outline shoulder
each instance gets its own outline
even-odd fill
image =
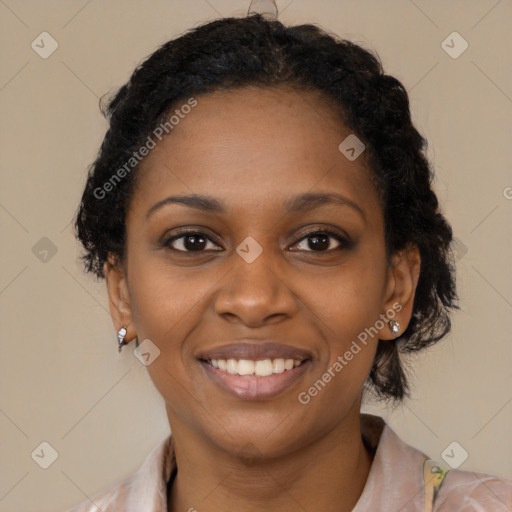
[[[96,512],[101,511],[103,512],[119,510],[123,510],[126,505],[126,501],[136,475],[136,473],[118,482],[113,485],[98,492],[67,511],[68,512]]]
[[[361,512],[375,508],[378,502],[380,512],[396,512],[396,510],[423,512],[434,503],[434,512],[512,512],[512,481],[492,474],[452,469],[440,461],[432,459],[422,451],[404,442],[382,418],[369,415],[365,415],[361,422],[363,438],[367,447],[376,451],[366,485],[354,512]]]
[[[166,485],[175,466],[174,448],[172,436],[168,436],[157,445],[147,457],[139,470],[110,486],[101,490],[67,511],[68,512],[115,512],[119,511],[128,512],[138,512],[142,510],[157,511],[165,510],[166,496]]]
[[[445,512],[455,510],[462,512],[510,512],[512,508],[512,481],[506,479],[496,475],[476,472],[451,469],[447,474],[441,487],[436,502],[436,512]]]

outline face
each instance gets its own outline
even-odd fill
[[[385,254],[383,214],[363,154],[351,162],[337,147],[351,132],[331,113],[319,94],[278,89],[243,89],[195,97],[198,103],[148,155],[139,170],[137,187],[127,217],[127,257],[123,270],[105,266],[115,327],[129,326],[128,339],[136,333],[140,342],[149,339],[161,353],[148,367],[151,378],[165,400],[172,431],[191,430],[234,454],[250,441],[265,454],[281,455],[342,425],[348,415],[359,413],[362,388],[372,365],[378,340],[394,338],[382,316],[391,310],[404,329],[409,319],[419,261],[398,256],[389,267]],[[170,200],[177,196],[201,196],[203,200]],[[400,312],[392,305],[401,302]]]

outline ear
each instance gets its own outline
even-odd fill
[[[379,330],[378,338],[382,340],[392,340],[402,334],[406,329],[410,321],[412,315],[415,293],[420,273],[421,263],[420,255],[418,247],[414,244],[411,244],[404,249],[393,254],[389,268],[384,299],[383,314],[381,317],[384,320],[385,326]],[[393,320],[399,322],[400,326],[398,332],[393,333],[389,326],[389,320]]]
[[[127,331],[125,338],[126,343],[132,340],[136,337],[136,330],[133,321],[133,317],[132,310],[125,272],[121,267],[114,256],[109,254],[108,260],[104,263],[104,271],[109,299],[110,312],[116,332],[124,326]]]

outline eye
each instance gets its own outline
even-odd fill
[[[298,241],[294,245],[299,248],[294,250],[301,250],[309,252],[327,252],[333,250],[347,248],[350,246],[350,241],[338,233],[327,230],[319,230],[315,231],[312,231]],[[339,244],[333,248],[333,244]]]
[[[221,249],[216,249],[208,246],[209,242],[213,247],[217,247],[206,234],[198,231],[184,231],[164,241],[164,245],[172,250],[180,252],[203,252],[206,250],[223,250]]]

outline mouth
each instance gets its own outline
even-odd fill
[[[215,368],[232,375],[263,377],[275,374],[280,374],[294,369],[302,364],[307,360],[277,358],[275,359],[263,359],[257,360],[241,359],[239,360],[231,358],[229,359],[214,359],[202,361]]]
[[[248,400],[266,400],[274,398],[293,387],[309,368],[312,362],[312,355],[308,352],[294,347],[273,343],[226,345],[202,354],[197,358],[209,379],[225,391],[239,399]]]

